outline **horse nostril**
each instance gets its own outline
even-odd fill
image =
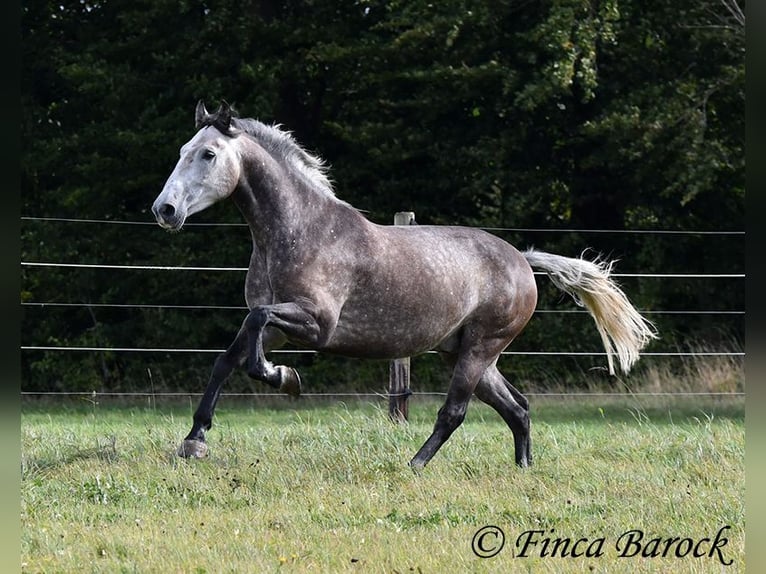
[[[166,219],[172,218],[175,213],[175,209],[173,205],[165,203],[165,204],[161,205],[159,209],[159,213],[163,219],[168,220]]]

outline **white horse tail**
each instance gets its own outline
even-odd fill
[[[628,373],[630,369],[639,358],[639,352],[653,339],[657,338],[655,327],[636,310],[623,292],[610,277],[611,268],[614,263],[600,260],[590,261],[580,258],[570,258],[530,249],[523,253],[530,266],[545,271],[556,286],[571,296],[579,306],[584,306],[594,319],[606,351],[610,375],[614,373],[613,355],[617,355],[623,372]]]

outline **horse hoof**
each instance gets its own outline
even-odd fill
[[[280,376],[280,384],[279,391],[294,397],[299,397],[301,393],[301,380],[296,370],[294,368],[279,366]]]
[[[192,440],[186,439],[178,448],[177,455],[184,458],[193,458],[200,459],[206,457],[208,453],[208,447],[205,442],[197,440]]]

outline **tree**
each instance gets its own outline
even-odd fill
[[[414,210],[420,223],[454,223],[492,227],[741,230],[744,216],[744,37],[742,9],[731,0],[700,2],[597,0],[468,2],[464,0],[389,2],[362,0],[294,2],[188,0],[184,2],[103,0],[48,3],[32,0],[22,8],[22,211],[24,215],[152,222],[148,210],[174,163],[179,146],[192,136],[195,101],[227,99],[245,115],[285,125],[303,145],[328,159],[338,195],[387,224],[395,211]],[[131,310],[100,307],[104,303],[238,304],[243,280],[236,274],[195,275],[193,283],[179,275],[37,268],[22,270],[22,300],[80,302],[91,307],[27,310],[21,334],[25,344],[223,348],[241,321],[241,309],[210,314],[144,308]],[[191,228],[172,238],[154,227],[23,222],[22,258],[30,261],[245,266],[250,247],[246,229]],[[619,271],[723,273],[743,270],[736,242],[619,234],[504,234],[514,244],[574,255],[589,247],[622,260]],[[92,388],[94,379],[108,389],[146,386],[146,358],[125,354],[88,355],[24,353],[25,388]],[[625,286],[639,307],[673,309],[744,309],[743,291],[705,283],[644,281]],[[564,348],[587,350],[597,346],[588,323],[548,316],[534,323],[514,345],[516,349]],[[179,371],[179,357],[151,357],[155,384],[188,388],[191,379],[202,385],[209,371],[210,356],[189,356]],[[659,318],[665,344],[684,344],[692,338],[744,337],[740,324],[719,335],[709,317],[670,317]],[[220,205],[195,217],[196,222],[241,221],[232,205]],[[323,359],[306,359],[321,384],[333,382]],[[559,305],[541,282],[544,305]]]

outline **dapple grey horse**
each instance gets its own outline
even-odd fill
[[[605,347],[610,372],[614,373],[614,355],[625,373],[632,367],[643,347],[656,335],[653,325],[641,316],[610,277],[611,264],[555,255],[536,250],[522,252],[492,234],[472,228],[453,226],[382,226],[373,223],[335,195],[322,160],[303,149],[288,132],[252,119],[239,118],[225,101],[212,114],[199,101],[195,114],[196,133],[180,150],[180,159],[151,208],[160,227],[179,231],[188,217],[228,197],[236,204],[250,228],[253,248],[245,283],[245,297],[249,311],[232,344],[215,361],[207,388],[193,417],[193,427],[177,451],[181,457],[206,456],[205,432],[210,429],[221,387],[233,369],[245,364],[248,375],[292,395],[299,395],[301,382],[295,369],[270,362],[265,354],[289,341],[301,347],[351,357],[385,359],[413,356],[436,349],[453,369],[450,384],[432,433],[409,463],[415,469],[422,469],[463,421],[472,394],[495,409],[513,432],[516,464],[526,466],[531,462],[529,401],[497,369],[498,356],[526,326],[537,304],[537,289],[532,267],[546,271],[555,284],[591,312]],[[400,262],[407,261],[408,273],[400,273]]]

